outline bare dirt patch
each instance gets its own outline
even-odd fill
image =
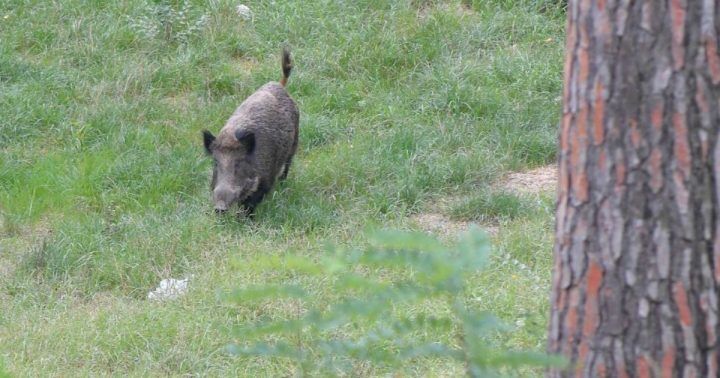
[[[522,172],[514,172],[509,174],[500,181],[500,187],[510,191],[525,194],[533,194],[543,192],[551,192],[556,190],[557,182],[557,166],[554,164]]]

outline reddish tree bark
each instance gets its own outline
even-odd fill
[[[720,28],[720,2],[711,0],[571,0],[568,9],[563,111],[561,124],[555,258],[548,350],[565,356],[572,364],[567,370],[551,369],[548,376],[669,377],[719,377],[718,298],[720,278],[720,158],[719,129],[720,61],[718,54],[718,32]]]

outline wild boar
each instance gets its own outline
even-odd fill
[[[242,102],[225,124],[216,137],[210,132],[204,129],[203,136],[205,150],[213,159],[213,171],[211,187],[215,211],[219,213],[226,212],[233,204],[238,203],[244,210],[247,215],[252,215],[256,207],[271,189],[277,179],[285,179],[298,145],[299,121],[299,112],[295,103],[285,88],[292,69],[292,63],[289,51],[283,48],[282,57],[282,78],[279,82],[270,82],[264,85]]]

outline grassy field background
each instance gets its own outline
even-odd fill
[[[554,163],[560,99],[564,14],[550,2],[514,0],[470,1],[247,1],[253,17],[243,20],[236,12],[237,2],[225,0],[189,2],[183,14],[162,14],[162,3],[182,10],[182,2],[69,0],[57,1],[10,0],[0,3],[0,329],[0,359],[9,373],[17,376],[152,375],[285,376],[297,373],[297,366],[289,361],[230,357],[222,348],[234,339],[229,329],[265,316],[281,319],[295,314],[298,303],[232,304],[218,299],[217,292],[254,284],[295,283],[311,288],[320,302],[333,299],[322,278],[301,276],[289,271],[255,271],[245,267],[259,256],[300,256],[314,261],[330,244],[346,248],[364,245],[366,232],[379,229],[421,229],[416,216],[436,212],[457,223],[472,221],[495,230],[490,268],[473,278],[466,302],[502,318],[512,330],[490,337],[500,348],[543,351],[548,309],[552,237],[552,193],[517,194],[501,188],[498,181],[507,173]],[[200,130],[218,131],[237,105],[263,83],[280,78],[279,51],[286,43],[291,48],[296,65],[287,87],[301,111],[300,146],[289,176],[259,208],[254,222],[214,216],[208,190],[211,162],[203,154]],[[144,299],[162,278],[192,276],[188,296],[161,304]],[[459,375],[464,367],[430,358],[400,367],[403,375]],[[354,373],[361,376],[386,374],[384,370],[361,364]],[[514,374],[535,376],[539,371],[523,370]],[[453,240],[456,235],[440,234],[442,240]]]

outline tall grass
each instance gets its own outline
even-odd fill
[[[321,278],[295,276],[290,271],[256,272],[240,269],[229,262],[259,256],[291,256],[314,260],[328,243],[352,247],[364,245],[365,230],[415,227],[409,216],[456,197],[455,218],[484,220],[477,212],[497,211],[488,217],[505,220],[489,270],[476,278],[468,298],[513,323],[519,311],[533,319],[510,336],[496,336],[503,347],[539,349],[544,336],[545,293],[550,268],[549,215],[530,200],[525,208],[477,206],[466,193],[491,193],[491,183],[506,171],[547,164],[554,160],[561,59],[562,8],[529,1],[322,1],[248,2],[253,18],[239,18],[234,1],[62,1],[11,0],[0,3],[0,302],[0,357],[12,375],[176,375],[205,373],[215,375],[293,374],[294,364],[233,358],[222,352],[229,328],[267,314],[277,318],[296,312],[296,306],[229,306],[217,300],[215,291],[247,284],[300,282],[328,301],[334,295]],[[285,43],[291,47],[296,64],[288,88],[301,110],[300,149],[287,179],[260,205],[255,221],[215,217],[210,210],[208,185],[210,165],[201,148],[200,129],[218,130],[239,103],[263,83],[280,78],[279,51]],[[148,303],[144,296],[162,278],[192,276],[190,294],[178,301],[160,305]],[[463,368],[430,360],[404,368],[410,374],[447,374]],[[533,299],[520,304],[514,300],[528,280],[534,282]],[[152,25],[171,25],[153,34]]]

